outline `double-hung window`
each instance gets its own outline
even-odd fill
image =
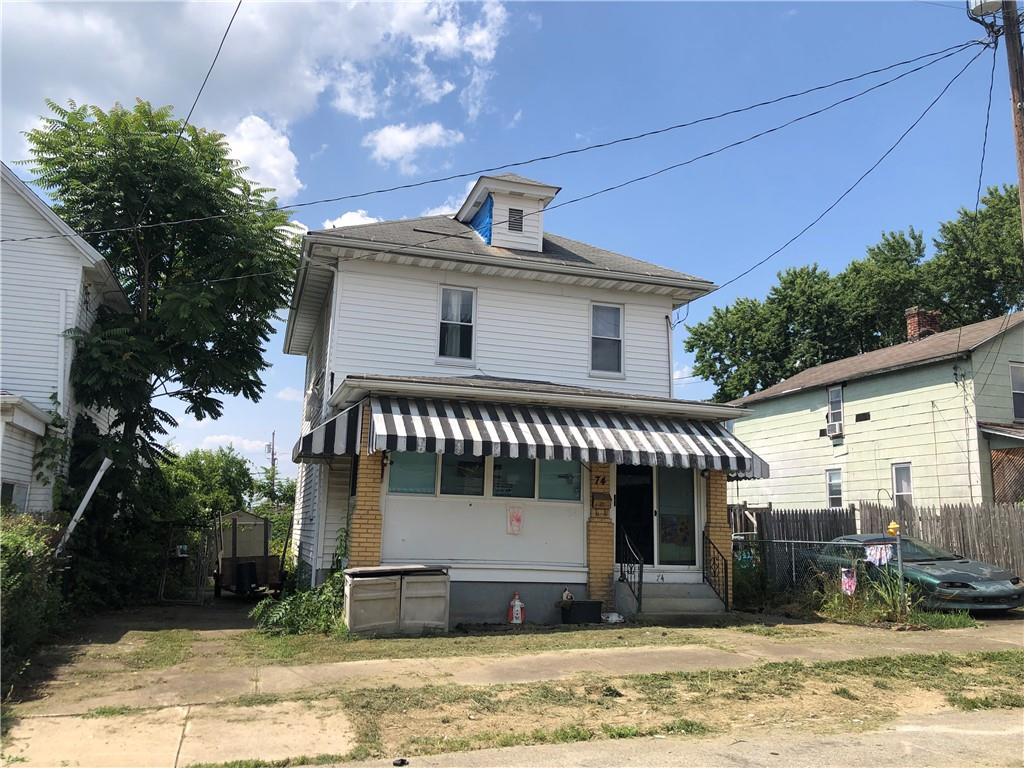
[[[892,484],[893,500],[896,507],[902,509],[907,509],[913,506],[912,477],[912,467],[910,462],[896,463],[892,465]]]
[[[841,469],[828,469],[826,472],[826,483],[827,503],[829,508],[841,508],[843,504],[842,501],[842,474]]]
[[[843,433],[843,397],[842,386],[837,386],[829,387],[827,391],[828,399],[827,424],[826,430],[828,436],[832,437],[841,436]]]
[[[621,305],[603,304],[593,304],[591,323],[591,372],[621,374],[623,370],[623,309]]]
[[[1009,363],[1012,404],[1013,421],[1024,421],[1024,363]]]
[[[441,295],[440,321],[438,354],[441,359],[470,362],[473,360],[473,345],[475,309],[475,295],[473,290],[460,288],[442,287]]]

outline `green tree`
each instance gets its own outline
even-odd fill
[[[935,307],[944,308],[943,321],[946,328],[997,317],[1024,305],[1024,256],[1017,186],[990,187],[983,197],[976,221],[974,210],[960,209],[958,218],[941,224],[935,242],[936,254],[924,266],[923,281],[933,292]]]
[[[117,105],[108,112],[93,106],[62,106],[48,101],[51,112],[40,127],[26,132],[38,184],[52,196],[55,210],[105,257],[127,292],[132,311],[120,314],[101,307],[92,332],[78,336],[73,381],[78,400],[87,405],[117,411],[118,441],[102,446],[120,468],[158,464],[161,449],[158,441],[175,419],[154,404],[163,396],[185,401],[187,412],[200,419],[221,415],[223,394],[258,400],[264,391],[265,348],[275,310],[285,305],[297,253],[285,229],[287,214],[274,210],[275,200],[244,177],[246,169],[230,158],[222,134],[188,126],[177,140],[182,125],[169,107],[155,108],[141,100],[130,110]],[[128,493],[133,478],[122,476],[120,486]]]
[[[161,466],[172,493],[180,505],[178,509],[178,519],[195,523],[206,523],[221,516],[246,509],[256,486],[249,462],[231,447],[213,450],[196,449],[179,456],[169,455]]]
[[[742,297],[726,308],[715,307],[707,320],[689,327],[684,347],[695,354],[694,372],[716,384],[715,400],[726,401],[766,388],[806,368],[905,341],[905,309],[916,304],[940,310],[945,329],[999,316],[1024,305],[1024,257],[1016,187],[989,188],[976,219],[973,210],[962,209],[956,219],[941,224],[934,245],[936,254],[927,260],[923,234],[914,229],[883,234],[881,240],[834,277],[816,265],[784,270],[763,301]]]

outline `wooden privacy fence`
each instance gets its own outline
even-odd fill
[[[853,509],[775,509],[770,506],[757,508],[735,505],[729,509],[734,533],[756,533],[757,539],[769,540],[828,541],[839,536],[856,533],[856,517]],[[755,522],[751,523],[751,516]]]
[[[1024,506],[1005,504],[922,506],[902,509],[898,514],[893,507],[862,503],[860,511],[860,525],[863,532],[884,532],[889,522],[897,518],[905,535],[918,538],[964,556],[1002,566],[1017,575],[1024,573]]]

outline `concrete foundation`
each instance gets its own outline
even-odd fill
[[[587,585],[583,583],[519,583],[497,582],[454,582],[450,583],[450,623],[451,628],[461,623],[505,623],[507,619],[507,609],[514,592],[518,591],[525,608],[527,622],[535,624],[557,624],[561,622],[561,615],[558,603],[566,586],[577,599],[588,599]]]

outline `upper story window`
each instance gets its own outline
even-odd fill
[[[600,304],[593,304],[591,323],[591,371],[601,373],[623,373],[623,309],[620,305]]]
[[[524,220],[524,210],[517,208],[509,208],[508,223],[508,231],[523,232],[524,228],[523,222]]]
[[[1024,363],[1010,363],[1010,376],[1013,417],[1014,421],[1024,421]]]
[[[473,337],[475,310],[475,295],[473,290],[469,289],[442,287],[441,292],[440,324],[438,353],[439,357],[451,360],[473,361]]]
[[[827,426],[826,428],[828,436],[833,437],[843,435],[843,397],[842,386],[828,387],[827,393],[828,397]]]
[[[912,466],[910,462],[904,463],[896,463],[892,465],[892,485],[893,499],[895,506],[901,509],[906,509],[912,507],[913,503],[912,476]]]
[[[826,490],[828,507],[833,508],[841,508],[843,504],[842,501],[842,474],[841,469],[830,469],[826,471]]]

